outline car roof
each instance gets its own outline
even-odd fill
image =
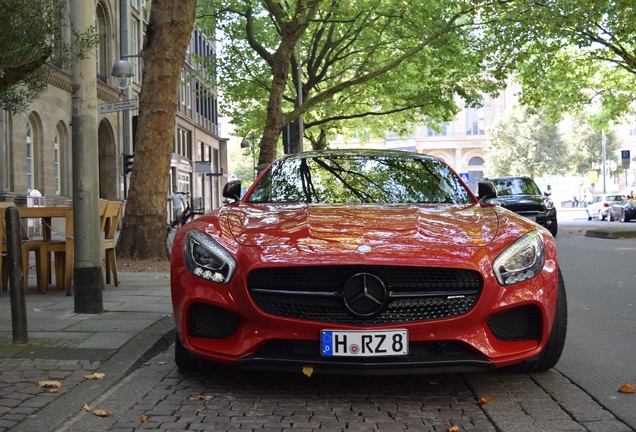
[[[414,157],[426,160],[442,161],[438,158],[427,154],[401,150],[373,149],[356,148],[354,149],[330,149],[315,151],[309,151],[285,155],[281,159],[321,157],[338,156],[352,157],[357,156],[383,157],[402,158],[408,158],[410,159]]]

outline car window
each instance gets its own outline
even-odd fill
[[[497,192],[497,195],[539,195],[541,194],[540,190],[536,184],[532,179],[523,177],[517,178],[493,179],[489,180],[494,186]]]
[[[312,155],[305,157],[292,157],[283,159],[274,163],[270,170],[264,175],[246,200],[251,203],[264,202],[342,203],[472,203],[472,198],[457,176],[447,165],[435,159],[412,157],[397,158],[393,157],[349,155]]]

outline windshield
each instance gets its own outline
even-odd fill
[[[415,157],[407,155],[402,157],[374,155],[316,155],[304,157],[292,157],[276,162],[260,181],[246,201],[256,203],[262,202],[346,203],[472,203],[472,198],[451,169],[437,159]]]
[[[520,178],[515,178],[493,179],[489,180],[494,186],[498,195],[502,196],[507,195],[542,195],[538,187],[533,180],[529,178],[522,177]]]

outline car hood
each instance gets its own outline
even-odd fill
[[[496,203],[506,208],[515,209],[526,209],[543,210],[543,203],[544,199],[542,196],[532,195],[510,195],[506,196],[497,196],[497,198],[489,201],[492,203]]]
[[[437,247],[445,245],[480,247],[487,245],[494,239],[498,229],[498,217],[494,207],[480,204],[460,205],[348,205],[261,204],[257,205],[240,204],[229,211],[227,221],[230,232],[238,243],[247,246],[265,246],[303,244],[314,245],[335,243],[357,245],[425,246],[433,244]]]

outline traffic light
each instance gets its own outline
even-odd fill
[[[126,175],[132,172],[132,168],[134,159],[134,155],[130,154],[125,154],[124,152],[123,157],[123,174]]]

